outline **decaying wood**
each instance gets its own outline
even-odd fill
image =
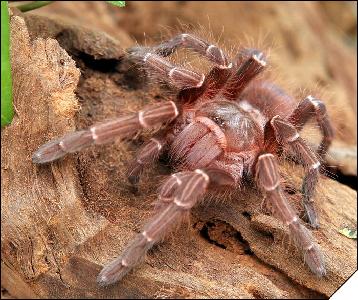
[[[76,247],[106,224],[105,218],[95,218],[83,210],[80,199],[78,176],[73,162],[69,161],[58,165],[52,165],[50,169],[34,167],[31,161],[31,152],[49,137],[48,133],[58,135],[74,129],[74,115],[79,107],[74,92],[81,72],[75,67],[75,63],[65,51],[59,46],[57,41],[52,39],[40,39],[30,42],[24,19],[14,15],[11,19],[11,59],[13,78],[14,104],[17,113],[11,125],[2,131],[2,216],[2,260],[7,267],[21,274],[23,280],[30,281],[50,270],[56,274],[64,260]],[[76,210],[76,226],[71,214]]]
[[[31,33],[29,37],[22,17],[15,16],[11,18],[12,40],[11,56],[14,80],[14,100],[17,113],[11,125],[2,130],[1,172],[2,178],[2,285],[14,297],[98,297],[102,298],[115,297],[128,298],[150,297],[261,298],[328,297],[352,274],[356,266],[356,241],[346,238],[337,231],[342,227],[356,227],[356,191],[331,179],[322,176],[315,199],[320,215],[321,228],[312,232],[326,255],[327,278],[317,279],[302,262],[302,258],[290,242],[286,227],[262,210],[262,196],[250,188],[234,195],[231,201],[213,201],[205,202],[193,210],[190,224],[181,228],[158,246],[149,254],[145,263],[119,283],[109,288],[99,288],[96,283],[96,277],[102,266],[120,253],[129,240],[139,231],[144,219],[150,215],[151,203],[155,200],[158,183],[170,170],[159,163],[153,170],[147,170],[136,192],[127,184],[124,175],[126,165],[142,141],[141,135],[132,143],[116,143],[86,150],[49,165],[36,166],[31,163],[31,155],[40,145],[51,138],[127,111],[133,111],[154,99],[164,100],[160,90],[143,85],[130,67],[129,75],[121,44],[113,39],[84,28],[36,16],[27,16],[26,20]],[[283,176],[291,189],[293,205],[302,216],[299,193],[303,170],[283,162]],[[72,58],[51,38],[57,37],[62,45],[75,59],[82,72],[81,76]],[[98,68],[95,58],[99,58],[105,67]],[[94,53],[100,49],[100,57]],[[350,139],[344,136],[342,143]]]

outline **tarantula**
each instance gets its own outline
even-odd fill
[[[323,158],[333,138],[333,132],[324,103],[309,95],[297,105],[293,98],[271,82],[256,78],[267,66],[266,56],[257,49],[244,48],[230,61],[227,55],[219,48],[193,35],[184,33],[153,47],[135,47],[128,50],[128,55],[153,75],[178,89],[176,96],[163,103],[150,105],[137,113],[130,114],[93,126],[88,129],[74,132],[44,144],[33,155],[33,163],[44,163],[53,161],[69,153],[75,152],[93,144],[104,144],[117,138],[126,139],[133,137],[139,130],[162,127],[155,134],[139,151],[128,172],[128,179],[133,184],[137,183],[144,168],[156,160],[165,152],[169,153],[173,164],[179,171],[166,179],[160,189],[156,212],[120,256],[103,268],[97,279],[99,285],[108,285],[116,282],[142,261],[146,253],[174,224],[179,222],[200,199],[209,191],[236,189],[247,180],[253,180],[262,192],[274,215],[288,226],[295,243],[304,255],[304,260],[313,273],[324,277],[326,273],[323,255],[309,230],[304,226],[287,200],[281,184],[277,157],[289,152],[306,170],[302,188],[302,201],[309,224],[313,227],[318,227],[318,218],[312,199],[319,176],[320,161],[318,157]],[[165,59],[180,47],[189,49],[208,59],[214,66],[206,76],[175,65]],[[299,135],[299,131],[312,116],[315,116],[323,136],[316,155]]]

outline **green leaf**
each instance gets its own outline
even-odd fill
[[[55,1],[33,1],[33,2],[22,4],[15,6],[18,9],[22,12],[25,12],[40,8],[41,7],[45,6]]]
[[[125,6],[125,1],[105,1],[111,4],[116,6],[123,7]]]
[[[11,75],[10,54],[10,37],[9,24],[8,1],[1,1],[1,125],[2,127],[6,125],[11,123],[13,117],[12,94],[12,79]]]
[[[357,230],[353,230],[348,228],[342,228],[344,229],[340,229],[339,232],[345,236],[352,239],[357,239]]]

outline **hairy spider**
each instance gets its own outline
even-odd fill
[[[129,50],[129,56],[151,73],[180,90],[174,98],[164,103],[151,105],[136,113],[130,114],[93,126],[88,129],[74,132],[44,144],[33,155],[33,163],[46,163],[94,144],[103,144],[118,138],[131,138],[140,130],[162,127],[139,151],[128,172],[128,179],[133,184],[137,183],[144,167],[153,163],[166,150],[178,172],[168,177],[160,188],[158,204],[154,215],[118,258],[109,263],[100,273],[97,280],[100,285],[108,285],[116,282],[142,261],[146,253],[174,224],[179,222],[200,199],[210,190],[234,189],[249,179],[253,180],[264,194],[273,214],[287,225],[296,244],[304,255],[304,260],[313,273],[320,277],[326,274],[323,255],[309,230],[304,226],[287,200],[282,188],[276,156],[286,152],[295,157],[307,170],[302,184],[303,204],[309,224],[313,227],[318,227],[318,220],[312,198],[319,175],[320,162],[317,157],[323,158],[333,138],[333,131],[329,121],[324,103],[309,95],[296,106],[294,99],[272,83],[254,78],[266,68],[266,56],[257,49],[244,48],[230,61],[225,53],[218,47],[192,35],[183,33],[154,47],[136,47]],[[175,65],[164,59],[181,47],[191,49],[212,62],[214,66],[206,76]],[[323,136],[316,155],[300,136],[299,132],[311,116],[315,116]]]

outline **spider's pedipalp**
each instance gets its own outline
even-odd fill
[[[224,150],[227,148],[227,139],[225,134],[224,133],[216,123],[209,118],[207,117],[199,116],[195,118],[194,121],[200,123],[204,125],[212,132],[216,139],[219,146]]]
[[[129,166],[127,170],[127,177],[130,183],[134,184],[138,183],[140,174],[141,174],[145,166],[152,164],[156,160],[157,160],[159,156],[162,151],[165,144],[165,140],[158,138],[151,138],[149,142],[144,145],[139,151],[132,163]]]
[[[325,105],[323,102],[311,96],[307,96],[306,98],[299,103],[297,107],[289,118],[289,121],[296,126],[297,130],[301,130],[308,120],[312,118],[314,114],[323,136],[322,140],[317,151],[318,155],[324,158],[325,155],[331,143],[334,136],[334,132],[332,126],[328,117]]]
[[[206,167],[216,159],[224,151],[220,143],[219,137],[214,134],[206,125],[198,122],[194,122],[186,126],[182,132],[177,137],[173,143],[170,153],[173,159],[191,169],[195,167],[200,168]]]
[[[326,273],[323,255],[309,230],[302,225],[294,210],[285,197],[280,184],[280,176],[278,170],[278,164],[273,154],[263,154],[259,156],[256,166],[256,180],[258,185],[266,195],[266,200],[271,208],[274,215],[284,222],[289,228],[296,245],[301,251],[304,254],[305,262],[308,265],[312,272],[319,276],[324,276]]]
[[[180,161],[186,156],[190,149],[197,140],[199,140],[209,132],[208,128],[204,125],[199,123],[193,122],[188,125],[179,133],[174,141],[173,141],[170,153],[175,160]]]
[[[117,138],[127,138],[133,136],[138,130],[150,128],[166,123],[176,118],[179,113],[178,109],[175,103],[171,101],[163,103],[149,106],[141,111],[140,112],[95,125],[86,130],[70,133],[58,139],[49,142],[43,145],[34,153],[32,158],[34,163],[45,163],[53,161],[69,153],[72,153],[80,150],[93,144],[102,144],[110,142]]]

